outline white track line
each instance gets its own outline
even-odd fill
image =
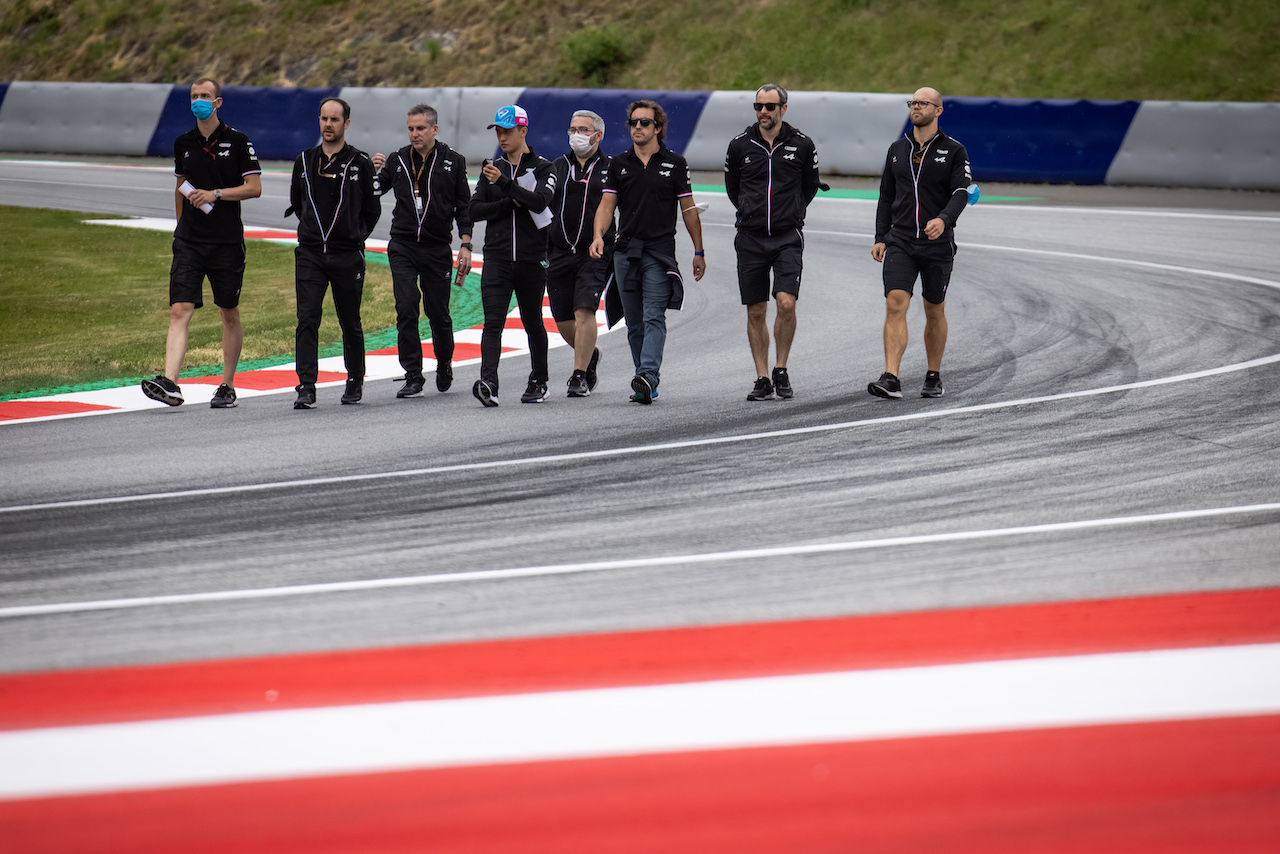
[[[1280,513],[1280,503],[1257,504],[981,530],[717,552],[461,572],[261,588],[6,607],[0,609],[0,619],[70,613],[286,597],[534,577],[568,575],[596,572],[849,552],[898,547],[983,540],[1006,537],[1051,534],[1215,518],[1226,516]]]
[[[1265,357],[1185,374],[1106,387],[1013,400],[942,409],[927,410],[908,414],[727,436],[597,450],[392,471],[207,488],[18,505],[0,506],[0,514],[166,500],[177,498],[249,493],[280,489],[372,481],[499,468],[551,464],[772,439],[851,429],[873,425],[908,422],[1124,392],[1225,374],[1280,362],[1280,353]]]
[[[16,731],[0,734],[0,800],[105,792],[506,763],[679,752],[1273,714],[1280,711],[1280,644],[1251,645],[1103,654],[469,698],[372,704]]]

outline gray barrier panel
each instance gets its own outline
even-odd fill
[[[409,108],[422,102],[438,110],[439,139],[453,148],[458,134],[458,113],[464,89],[456,87],[418,88],[369,88],[346,87],[342,89],[340,96],[352,105],[352,121],[345,137],[349,143],[371,154],[378,152],[388,154],[408,144],[406,121]]]
[[[81,154],[145,155],[172,86],[168,84],[128,84],[15,82],[10,85],[0,110],[0,150]]]
[[[1145,101],[1141,105],[1106,176],[1106,184],[1118,184],[1280,190],[1280,103],[1184,102]]]
[[[476,163],[492,156],[497,147],[495,132],[486,128],[493,121],[496,111],[503,106],[517,102],[525,90],[521,87],[470,87],[464,90],[466,96],[460,99],[458,118],[459,125],[455,142],[448,140],[450,145],[464,154],[469,162]]]
[[[900,135],[909,115],[905,102],[910,95],[827,92],[790,92],[786,122],[812,138],[817,146],[822,172],[851,175],[880,175],[888,147]],[[691,168],[705,170],[722,169],[729,141],[756,120],[752,105],[756,92],[715,91],[711,94],[685,154]]]

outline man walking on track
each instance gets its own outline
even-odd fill
[[[737,211],[735,244],[740,294],[747,311],[747,331],[757,379],[747,399],[751,401],[794,397],[786,364],[796,329],[795,307],[802,274],[803,228],[807,208],[820,187],[818,156],[813,141],[782,120],[787,111],[787,91],[777,84],[765,84],[756,93],[754,107],[758,121],[729,143],[725,165],[726,192]],[[776,361],[771,376],[768,372],[769,332],[766,324],[771,270],[773,274],[772,294],[777,304],[774,331]]]
[[[607,303],[619,298],[627,325],[627,335],[636,372],[631,384],[633,402],[647,405],[657,398],[667,330],[666,309],[680,310],[683,300],[683,284],[675,257],[675,217],[678,209],[694,246],[693,268],[695,281],[706,273],[700,218],[693,199],[686,160],[663,145],[667,128],[667,114],[657,102],[641,99],[628,106],[628,120],[633,146],[611,159],[603,196],[595,217],[591,256],[605,258],[605,238],[616,209],[619,213],[616,244],[612,254],[613,286],[608,288]]]
[[[889,148],[881,181],[872,258],[881,263],[886,305],[884,330],[885,372],[867,387],[870,394],[884,398],[901,399],[900,364],[908,342],[906,314],[917,277],[921,280],[926,322],[924,332],[927,366],[921,397],[936,398],[945,394],[939,374],[948,331],[944,303],[955,256],[954,226],[967,201],[967,188],[971,181],[970,168],[965,147],[939,130],[938,118],[943,112],[942,98],[936,90],[927,87],[917,90],[908,103],[912,129]]]
[[[368,155],[345,142],[345,132],[350,124],[350,104],[338,98],[326,98],[320,105],[321,144],[300,154],[294,163],[288,215],[296,212],[299,220],[295,275],[298,320],[295,350],[299,382],[294,409],[313,409],[316,403],[315,383],[318,377],[318,335],[325,292],[332,284],[334,305],[342,333],[347,380],[341,404],[355,404],[361,401],[365,368],[365,344],[360,317],[365,268],[364,243],[380,217],[381,209],[373,165]]]
[[[541,310],[546,283],[548,208],[555,192],[555,179],[550,162],[534,153],[527,144],[528,114],[516,104],[499,108],[491,125],[504,158],[494,163],[486,160],[471,201],[471,220],[487,222],[481,288],[484,317],[481,346],[481,376],[473,386],[473,395],[486,407],[498,406],[498,366],[501,354],[501,341],[511,298],[514,292],[530,347],[531,373],[521,403],[539,403],[546,400],[548,373],[548,340]]]
[[[221,121],[217,112],[222,104],[220,85],[207,76],[196,81],[190,91],[192,113],[196,119],[196,127],[174,140],[176,187],[174,200],[177,223],[174,234],[170,284],[170,314],[164,373],[141,383],[143,394],[175,407],[185,400],[177,381],[188,344],[189,325],[195,310],[202,306],[203,281],[207,277],[221,316],[224,369],[223,381],[209,404],[215,409],[237,406],[234,378],[244,338],[238,307],[245,266],[245,244],[240,202],[261,196],[261,169],[250,139]]]
[[[405,398],[420,396],[424,387],[422,345],[419,329],[419,307],[422,303],[430,325],[438,391],[447,391],[452,382],[453,329],[449,308],[451,272],[454,265],[451,248],[453,224],[457,225],[461,246],[458,253],[456,285],[461,286],[471,268],[472,232],[465,158],[438,139],[438,111],[424,103],[409,109],[407,125],[410,143],[387,158],[379,152],[372,156],[373,167],[380,170],[377,183],[379,195],[393,190],[395,203],[387,253],[392,276],[397,318],[399,362],[405,371],[405,383],[395,396]]]
[[[550,251],[547,287],[551,310],[562,336],[574,349],[574,369],[568,383],[568,397],[587,397],[597,384],[600,353],[596,346],[598,328],[596,314],[610,267],[604,258],[593,258],[590,253],[595,216],[603,193],[603,187],[610,159],[599,150],[604,134],[604,120],[589,109],[573,113],[568,131],[571,152],[552,162],[557,188],[551,206],[555,219],[550,229]],[[607,256],[612,248],[614,229],[611,222],[605,240]]]

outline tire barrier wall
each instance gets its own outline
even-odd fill
[[[1091,184],[1118,184],[1280,190],[1280,103],[1162,102],[1004,99],[948,97],[941,126],[968,147],[975,180]],[[224,118],[250,136],[261,159],[288,160],[318,142],[317,109],[321,98],[337,95],[354,105],[349,142],[368,151],[389,152],[407,144],[404,120],[409,106],[425,102],[438,110],[441,139],[474,161],[496,153],[492,131],[486,128],[498,106],[519,102],[531,114],[530,145],[550,158],[567,151],[565,133],[572,110],[586,108],[606,119],[605,152],[616,153],[627,146],[625,104],[644,96],[659,101],[669,115],[667,146],[684,154],[694,170],[720,170],[729,140],[754,121],[752,91],[691,92],[501,87],[388,88],[229,87],[224,88]],[[187,87],[158,84],[0,82],[0,151],[169,156],[173,138],[192,127]],[[792,92],[788,120],[816,141],[825,173],[851,175],[879,175],[888,145],[908,128],[904,94]]]

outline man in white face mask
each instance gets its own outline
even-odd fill
[[[604,120],[590,110],[577,110],[572,117],[567,130],[571,152],[554,161],[553,170],[557,178],[552,207],[555,218],[549,229],[550,247],[547,286],[551,310],[561,335],[574,348],[574,370],[568,382],[568,397],[587,397],[596,385],[600,353],[596,347],[597,333],[596,313],[610,268],[604,259],[590,257],[595,215],[602,196],[602,184],[611,159],[599,151],[604,133]],[[606,235],[607,257],[611,257],[614,230],[611,225]]]

